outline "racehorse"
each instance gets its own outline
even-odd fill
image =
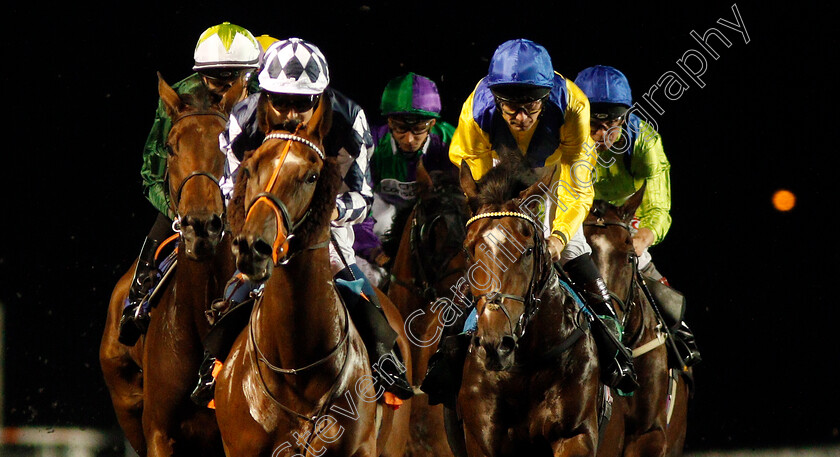
[[[614,395],[612,414],[598,453],[598,457],[617,456],[648,456],[681,455],[685,437],[687,404],[689,390],[684,378],[674,370],[669,369],[665,337],[655,312],[640,286],[636,256],[633,246],[630,224],[643,198],[644,186],[619,207],[595,200],[584,224],[584,232],[593,252],[592,257],[619,305],[616,308],[625,330],[624,343],[633,350],[635,366],[640,386],[630,397]]]
[[[468,213],[465,198],[456,178],[434,171],[434,178],[427,173],[421,162],[417,169],[418,197],[400,233],[398,250],[394,258],[388,295],[406,321],[406,333],[410,341],[414,378],[410,380],[412,385],[419,386],[427,369],[429,359],[437,348],[446,326],[455,326],[459,316],[468,303],[460,303],[460,289],[466,269],[466,259],[462,250]],[[410,425],[411,435],[406,454],[413,457],[452,455],[444,428],[443,405],[430,406],[426,395],[418,395],[412,399],[412,408]]]
[[[192,96],[180,96],[158,75],[158,93],[173,123],[167,141],[169,152],[167,160],[168,182],[172,213],[177,215],[175,225],[180,234],[173,280],[160,284],[155,294],[160,298],[151,313],[148,331],[132,348],[117,342],[118,326],[134,269],[133,265],[118,282],[112,294],[100,350],[100,362],[118,420],[129,442],[139,455],[171,455],[175,453],[206,455],[222,455],[221,442],[213,412],[196,406],[189,400],[203,352],[201,341],[210,328],[203,312],[214,298],[221,297],[224,283],[234,271],[229,236],[224,236],[225,208],[218,181],[223,172],[225,158],[218,145],[218,136],[225,128],[228,114],[244,89],[240,83],[232,87],[218,103],[213,103],[209,94],[201,91]]]
[[[328,103],[320,103],[307,124],[301,124],[295,132],[270,131],[260,147],[246,154],[238,172],[239,177],[230,206],[234,233],[233,250],[239,271],[251,281],[263,284],[245,329],[238,335],[217,377],[215,396],[217,417],[227,456],[279,455],[328,455],[349,456],[401,455],[405,445],[410,402],[393,411],[376,404],[384,390],[372,376],[367,352],[342,300],[334,288],[328,249],[330,239],[329,224],[341,178],[335,158],[326,158],[321,142],[329,129],[331,112]],[[379,298],[394,329],[400,331],[402,323],[384,293]]]
[[[550,188],[551,172],[535,183],[529,170],[512,169],[502,164],[491,169],[477,185],[465,161],[461,166],[461,184],[474,217],[469,219],[464,247],[469,258],[467,275],[477,310],[478,325],[464,368],[457,404],[463,424],[467,454],[471,456],[575,456],[594,455],[596,450],[599,372],[594,341],[587,330],[584,312],[560,281],[550,259],[542,225],[531,216],[539,211],[530,204],[540,198],[540,188]]]

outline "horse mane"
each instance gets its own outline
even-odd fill
[[[221,101],[221,97],[209,90],[204,84],[200,84],[195,89],[195,90],[188,93],[179,94],[179,96],[184,105],[197,110],[206,110],[217,104]]]
[[[499,207],[504,206],[510,201],[518,198],[520,193],[536,182],[538,177],[535,172],[523,162],[508,162],[504,161],[488,171],[477,183],[477,195],[469,200],[471,212],[475,214],[481,207]]]
[[[335,199],[341,183],[340,168],[335,157],[327,157],[324,164],[309,206],[309,214],[297,229],[295,235],[298,245],[308,246],[317,242],[317,238],[320,234],[320,229],[328,225],[336,204]],[[247,209],[245,205],[245,196],[249,178],[243,174],[239,173],[234,188],[233,195],[228,208],[231,228],[234,236],[241,232],[244,225]],[[252,150],[245,153],[240,169],[254,156],[256,150]]]

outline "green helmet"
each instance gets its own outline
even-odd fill
[[[383,116],[406,115],[440,119],[441,103],[437,87],[434,82],[427,78],[413,73],[408,74],[392,79],[387,85],[383,93],[380,108]]]
[[[194,53],[195,64],[193,70],[199,71],[204,69],[215,68],[258,68],[260,53],[260,44],[247,29],[227,22],[211,27],[204,31],[198,41]]]

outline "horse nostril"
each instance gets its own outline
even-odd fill
[[[516,347],[516,340],[511,336],[504,336],[501,341],[498,350],[500,355],[506,355],[514,351]]]
[[[472,340],[472,344],[476,347],[480,346],[481,342],[481,340],[479,336],[474,336]]]
[[[253,251],[258,254],[264,257],[268,257],[272,256],[273,252],[271,245],[263,240],[264,239],[258,238],[260,239],[255,240],[253,244]]]
[[[223,230],[223,225],[222,220],[220,216],[214,214],[210,220],[206,225],[208,233],[214,235],[219,233]]]

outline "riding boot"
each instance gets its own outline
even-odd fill
[[[674,331],[672,333],[674,337],[679,355],[686,367],[691,367],[701,362],[702,360],[695,338],[692,332],[685,322],[681,321],[678,328]]]
[[[155,252],[159,244],[158,240],[146,237],[140,253],[119,325],[119,332],[118,341],[128,346],[133,346],[148,327],[149,317],[148,313],[143,310],[142,303],[148,294],[155,281],[155,275],[159,272],[155,266]]]
[[[197,406],[206,406],[214,399],[215,381],[213,374],[216,362],[216,358],[211,355],[209,351],[205,351],[203,359],[199,368],[199,378],[196,386],[190,396],[190,398]]]
[[[357,269],[345,269],[336,274],[337,284],[345,290],[344,296],[348,311],[365,345],[372,364],[372,372],[386,390],[402,400],[410,399],[413,395],[413,390],[406,377],[406,370],[396,342],[397,334],[391,327],[382,309],[375,291],[370,285],[361,271]],[[344,278],[355,278],[349,280]]]
[[[632,352],[621,342],[622,330],[616,314],[611,305],[612,300],[608,290],[596,267],[587,253],[567,262],[563,267],[584,297],[587,307],[591,310],[590,321],[593,336],[598,350],[601,375],[601,381],[608,386],[617,388],[627,395],[636,390],[639,386],[632,359]]]

